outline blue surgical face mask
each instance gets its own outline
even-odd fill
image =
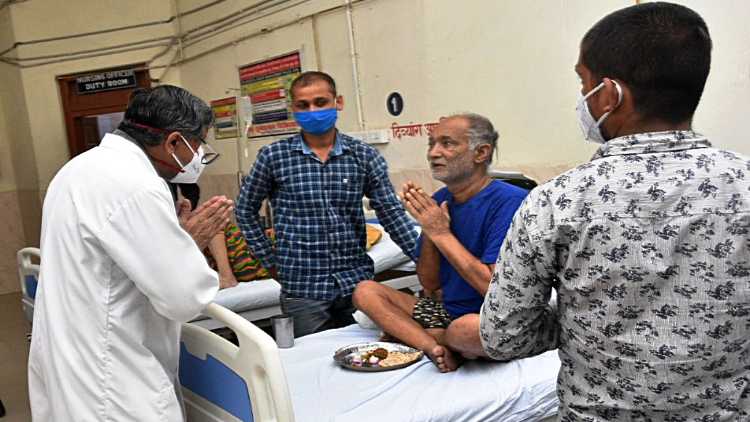
[[[334,127],[337,119],[337,110],[336,107],[312,111],[298,112],[294,112],[294,118],[303,131],[315,135],[322,135]]]

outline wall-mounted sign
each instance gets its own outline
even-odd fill
[[[211,106],[215,120],[215,139],[237,138],[238,134],[237,111],[236,98],[234,97],[227,98],[211,101]]]
[[[438,125],[438,123],[421,123],[405,125],[399,125],[394,122],[391,126],[392,135],[391,135],[392,139],[400,140],[403,137],[408,137],[412,138],[426,136],[431,136],[433,131]]]
[[[397,92],[393,92],[387,97],[386,104],[388,112],[393,116],[399,116],[403,110],[404,106],[404,102],[402,96]]]
[[[294,52],[286,55],[244,66],[239,69],[241,93],[244,96],[249,96],[252,107],[252,122],[247,131],[247,137],[254,137],[296,132],[299,128],[293,118],[291,110],[291,100],[289,92],[290,83],[301,73],[301,62],[299,52]]]
[[[89,94],[104,91],[132,88],[136,86],[136,78],[134,69],[128,69],[126,70],[117,70],[92,74],[83,76],[76,78],[77,90],[79,94]]]

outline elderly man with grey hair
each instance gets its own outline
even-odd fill
[[[498,135],[490,121],[485,117],[471,113],[461,113],[442,119],[430,135],[427,156],[433,177],[447,185],[431,196],[411,181],[403,186],[403,197],[406,208],[422,227],[422,233],[418,248],[417,275],[426,295],[419,298],[371,281],[361,282],[354,293],[354,305],[381,327],[386,334],[425,352],[442,372],[454,371],[461,361],[454,353],[454,347],[447,343],[448,338],[460,339],[478,336],[478,325],[475,333],[462,333],[452,322],[465,315],[478,313],[491,279],[499,249],[515,212],[527,194],[525,190],[490,178],[487,171],[496,147]]]

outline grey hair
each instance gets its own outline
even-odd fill
[[[214,124],[214,119],[212,110],[204,101],[182,88],[169,85],[164,85],[153,88],[142,88],[134,90],[131,96],[122,123],[117,128],[125,132],[139,142],[149,146],[155,146],[163,142],[168,133],[175,131],[179,132],[188,139],[198,139],[202,141],[203,133]],[[144,125],[153,129],[143,128]]]
[[[485,162],[489,166],[492,162],[493,157],[497,150],[497,142],[499,135],[495,130],[489,119],[479,114],[469,112],[454,113],[448,118],[463,118],[468,122],[469,126],[467,133],[469,140],[470,146],[474,151],[481,145],[489,145],[491,148],[489,161]]]

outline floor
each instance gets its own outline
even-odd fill
[[[31,421],[28,398],[26,366],[27,366],[29,343],[26,338],[30,326],[25,319],[21,309],[20,293],[0,295],[0,398],[6,410],[6,417],[0,418],[0,422],[26,422]]]

